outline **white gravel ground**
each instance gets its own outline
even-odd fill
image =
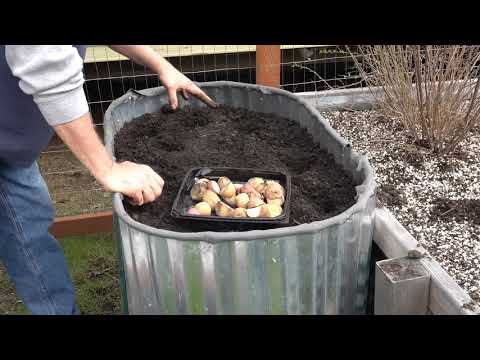
[[[476,302],[480,304],[480,132],[477,128],[453,155],[439,157],[432,154],[426,149],[413,144],[413,140],[396,120],[385,119],[374,111],[357,111],[353,112],[331,112],[322,114],[330,123],[352,146],[359,153],[366,154],[375,170],[379,189],[379,199],[444,268]]]

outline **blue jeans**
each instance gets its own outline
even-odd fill
[[[39,171],[37,162],[26,168],[14,167],[0,164],[0,259],[5,266],[23,302],[33,314],[44,315],[57,315],[79,314],[75,303],[75,293],[62,249],[57,241],[49,232],[49,228],[54,218],[54,212],[46,184]]]

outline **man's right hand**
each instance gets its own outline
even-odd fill
[[[135,205],[142,205],[153,201],[161,195],[164,184],[164,180],[147,165],[142,165],[127,161],[119,163],[115,163],[103,144],[101,142],[95,130],[92,122],[90,113],[86,113],[81,117],[71,121],[54,127],[55,131],[76,156],[87,168],[105,190],[111,192],[118,192],[123,194],[130,198],[130,202]]]
[[[130,202],[135,205],[142,205],[146,203],[152,202],[160,196],[163,190],[164,181],[151,167],[127,161],[119,163],[113,163],[111,170],[97,179],[103,187],[105,191],[122,193],[131,199]]]

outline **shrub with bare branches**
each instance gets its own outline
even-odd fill
[[[462,46],[378,45],[358,47],[353,58],[362,77],[369,88],[379,87],[384,91],[373,93],[378,97],[380,110],[386,115],[398,118],[412,133],[416,140],[427,144],[435,153],[444,154],[453,151],[460,142],[467,138],[471,130],[480,122],[479,74],[480,46]]]

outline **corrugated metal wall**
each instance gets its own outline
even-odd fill
[[[321,145],[334,155],[336,161],[352,174],[357,184],[358,199],[354,206],[336,217],[319,222],[272,230],[219,233],[179,233],[152,228],[136,222],[126,214],[119,196],[115,196],[114,209],[123,258],[124,277],[129,313],[134,314],[361,314],[365,312],[369,273],[369,261],[372,239],[375,202],[373,173],[366,159],[355,154],[347,144],[312,107],[293,95],[284,91],[251,85],[226,82],[204,84],[204,89],[221,103],[264,112],[273,112],[296,121],[306,128]],[[158,110],[167,100],[163,88],[145,90],[142,94],[131,92],[114,102],[107,111],[105,123],[107,148],[113,152],[113,136],[125,123],[144,113]],[[190,105],[202,106],[199,101],[191,100]]]

